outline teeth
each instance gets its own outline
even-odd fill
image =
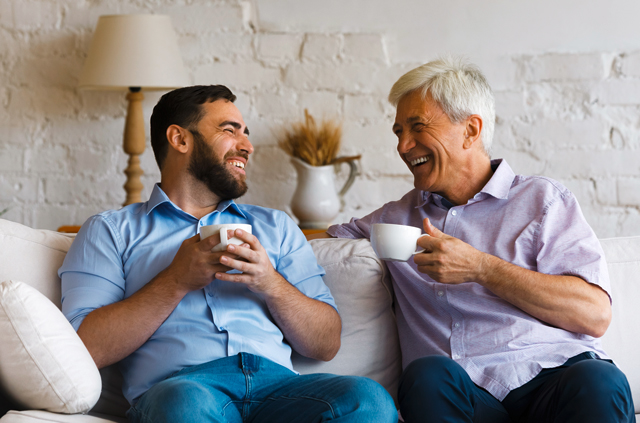
[[[237,161],[231,161],[230,164],[241,169],[244,169],[245,166],[243,162]]]
[[[416,166],[417,165],[428,161],[429,159],[429,157],[423,157],[416,159],[410,162],[410,163],[412,166]]]

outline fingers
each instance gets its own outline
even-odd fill
[[[255,236],[248,232],[244,231],[240,229],[236,229],[231,235],[243,241],[248,244],[249,244],[251,249],[256,250],[260,245],[259,241],[258,240]]]
[[[429,218],[425,218],[423,221],[423,226],[426,233],[431,236],[436,237],[440,237],[444,235],[441,231],[431,224]]]
[[[428,235],[424,235],[417,239],[417,240],[416,244],[420,247],[426,251],[422,251],[427,253],[433,251],[434,239]]]

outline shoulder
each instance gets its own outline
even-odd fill
[[[546,205],[559,200],[575,199],[573,193],[565,186],[561,183],[553,179],[542,176],[534,176],[516,175],[510,190],[510,197],[517,197],[524,196],[529,198],[533,198]]]
[[[248,220],[253,221],[268,223],[276,222],[288,219],[291,220],[290,218],[284,211],[260,206],[245,204],[237,204],[237,207],[247,216]]]
[[[109,210],[98,213],[92,216],[83,224],[81,229],[77,237],[97,240],[109,233],[117,244],[122,245],[126,233],[133,231],[138,227],[147,216],[145,212],[146,208],[146,203],[137,203],[115,210]]]

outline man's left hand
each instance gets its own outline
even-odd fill
[[[228,252],[238,256],[241,259],[233,259],[223,255],[219,261],[224,265],[242,272],[241,274],[233,273],[225,273],[219,272],[215,274],[216,279],[241,283],[245,284],[251,291],[268,296],[270,291],[277,288],[280,283],[285,281],[279,273],[274,269],[264,248],[255,236],[243,230],[236,229],[233,236],[241,240],[246,244],[241,246],[230,244],[226,247]]]
[[[427,217],[423,222],[424,229],[428,236],[423,236],[417,240],[418,246],[425,248],[424,252],[413,257],[419,271],[428,275],[437,282],[449,284],[455,284],[479,280],[483,266],[486,262],[486,254],[476,249],[470,245],[456,238],[443,233],[432,225]]]

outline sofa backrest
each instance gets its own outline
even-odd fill
[[[57,275],[57,269],[61,266],[65,256],[75,236],[46,230],[36,230],[20,224],[0,219],[0,282],[8,280],[22,281],[36,288],[60,308],[61,303],[60,280]]]
[[[603,348],[626,375],[630,383],[635,406],[636,413],[640,413],[640,364],[637,359],[640,351],[640,236],[636,237],[602,239],[601,244],[604,250],[612,286],[612,321],[606,333],[602,339]]]

